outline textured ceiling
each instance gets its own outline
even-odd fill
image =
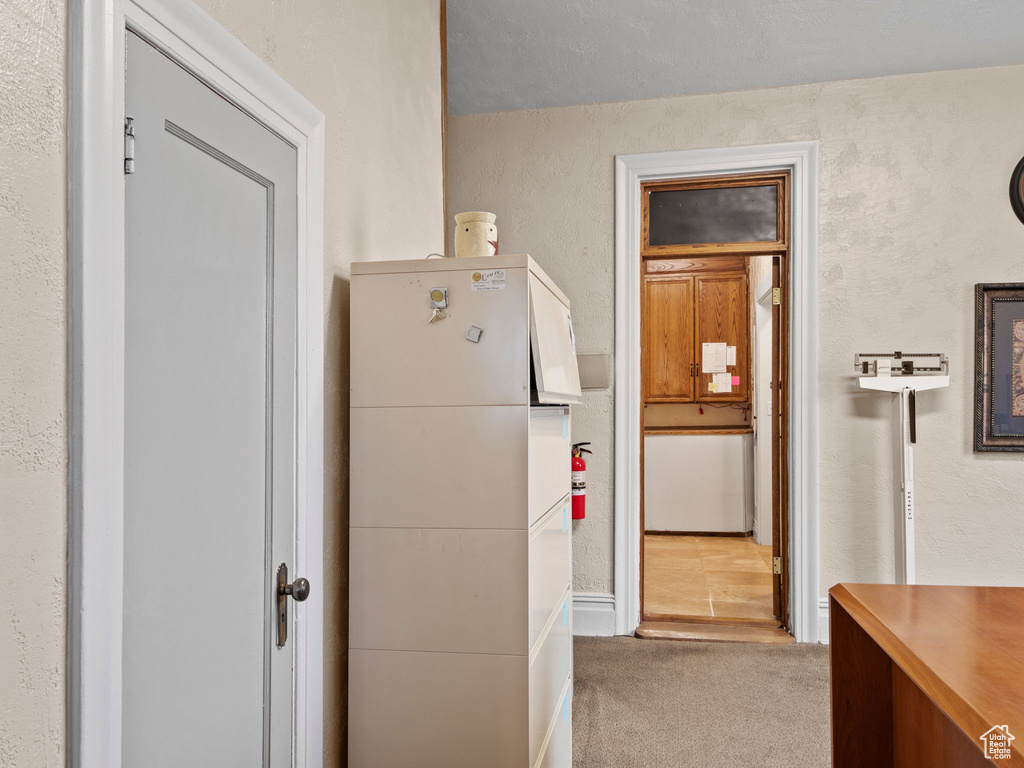
[[[1024,63],[1024,0],[448,0],[448,63],[450,112],[460,114],[697,94],[906,73]]]

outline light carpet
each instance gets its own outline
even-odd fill
[[[830,761],[828,647],[802,644],[777,646],[746,643],[717,643],[621,638],[582,638],[575,638],[575,689],[573,705],[573,768],[714,768],[718,766],[770,768],[828,768]]]

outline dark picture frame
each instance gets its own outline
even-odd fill
[[[1024,452],[1024,283],[1004,283],[1000,284],[976,284],[975,291],[976,336],[975,344],[975,451]]]

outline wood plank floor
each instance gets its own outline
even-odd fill
[[[636,631],[637,637],[650,639],[691,640],[714,642],[732,642],[774,644],[795,644],[795,638],[783,629],[775,626],[754,626],[723,623],[699,623],[695,621],[676,621],[641,621]],[[715,621],[709,618],[708,622]]]
[[[644,614],[649,615],[711,619],[734,619],[770,622],[775,619],[772,609],[771,546],[758,546],[751,537],[729,537],[654,535],[644,536]]]

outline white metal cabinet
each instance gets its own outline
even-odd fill
[[[571,755],[571,524],[569,513],[571,419],[568,404],[581,401],[568,300],[528,255],[489,258],[355,263],[352,268],[349,757],[350,766],[513,766],[566,765],[561,756]],[[448,295],[443,317],[432,319],[434,288]]]
[[[732,435],[647,435],[644,439],[645,480],[644,491],[645,526],[647,531],[696,532],[749,532],[752,526],[753,474],[750,470],[753,457],[751,434]]]

